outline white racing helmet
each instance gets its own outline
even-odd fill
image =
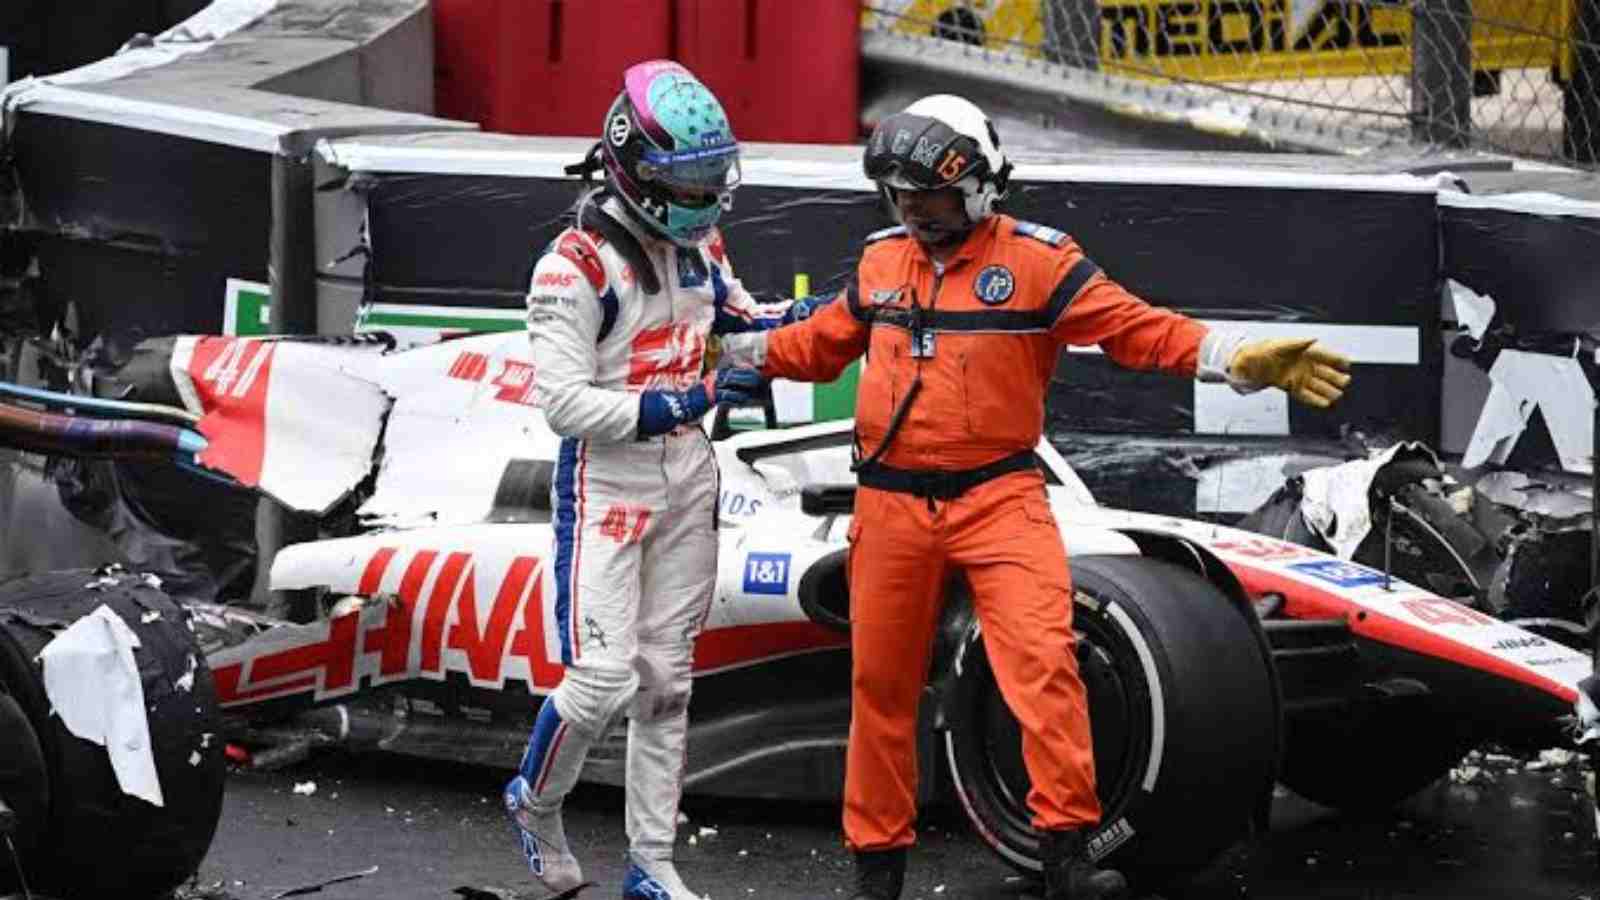
[[[933,190],[955,186],[963,192],[968,220],[975,225],[990,216],[999,200],[1005,196],[1012,166],[999,148],[999,137],[990,119],[973,102],[949,93],[927,96],[880,122],[869,140],[863,159],[864,173],[891,194],[896,190]]]

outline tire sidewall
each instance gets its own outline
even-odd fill
[[[1205,653],[1173,645],[1183,640],[1174,609],[1151,610],[1106,575],[1126,574],[1128,563],[1164,573],[1157,577],[1196,590],[1210,586],[1193,573],[1155,560],[1132,558],[1105,569],[1088,558],[1074,562],[1074,630],[1095,648],[1107,652],[1123,685],[1127,709],[1144,713],[1130,719],[1123,761],[1096,760],[1102,779],[1102,819],[1085,837],[1089,855],[1101,865],[1161,879],[1201,867],[1247,832],[1251,807],[1271,784],[1276,763],[1278,726],[1270,663],[1262,659],[1253,678],[1248,663],[1233,667],[1248,691],[1256,692],[1253,720],[1229,741],[1207,746],[1206,732],[1219,731],[1195,669]],[[997,691],[978,629],[975,625],[961,645],[942,745],[957,799],[982,840],[1007,863],[1023,872],[1039,872],[1037,837],[1026,819],[993,785],[983,719],[984,693]],[[1208,755],[1240,752],[1257,754],[1253,763],[1233,766],[1235,785],[1225,791],[1206,786]],[[1241,614],[1214,586],[1209,596],[1183,599],[1223,619]],[[1241,618],[1225,630],[1250,651],[1233,654],[1236,662],[1261,655],[1245,621]],[[1214,806],[1209,814],[1195,804]]]

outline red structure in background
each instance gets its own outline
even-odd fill
[[[603,113],[620,88],[625,67],[652,58],[676,58],[697,74],[723,101],[738,137],[747,141],[853,143],[858,137],[859,7],[856,0],[531,0],[434,0],[437,115],[479,122],[485,130],[520,134],[591,136],[598,133]]]

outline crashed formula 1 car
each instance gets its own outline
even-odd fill
[[[282,548],[270,565],[274,589],[313,592],[319,616],[296,624],[233,604],[189,601],[229,736],[281,757],[327,741],[509,768],[519,756],[538,701],[561,677],[550,574],[549,482],[558,442],[531,403],[533,360],[521,334],[469,337],[396,353],[371,346],[206,337],[159,341],[100,389],[116,401],[11,390],[13,398],[53,410],[9,418],[4,443],[42,453],[171,458],[209,491],[220,474],[318,518],[320,538]],[[1473,744],[1493,738],[1557,744],[1595,716],[1579,685],[1591,674],[1590,658],[1380,571],[1261,534],[1098,506],[1061,456],[1045,443],[1036,450],[1073,568],[1079,664],[1088,692],[1104,821],[1089,844],[1095,857],[1153,882],[1201,868],[1263,819],[1275,779],[1315,801],[1342,808],[1389,805],[1440,776]],[[690,792],[827,801],[839,796],[849,715],[849,601],[844,562],[851,505],[850,422],[737,430],[722,412],[708,426],[722,468],[720,573],[712,608],[696,650],[687,781]],[[993,851],[1019,870],[1038,870],[1017,727],[999,696],[962,583],[952,583],[934,658],[921,742],[924,802],[953,797]],[[585,776],[617,784],[623,776],[619,743],[597,748]]]
[[[1583,650],[1593,649],[1599,612],[1592,587],[1592,501],[1575,477],[1546,472],[1534,476],[1512,469],[1481,471],[1448,465],[1423,444],[1407,442],[1368,452],[1367,457],[1310,469],[1288,478],[1265,503],[1237,523],[1238,527],[1298,543],[1371,566],[1385,568],[1432,591],[1519,626],[1543,639]]]

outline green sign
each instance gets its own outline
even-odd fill
[[[854,362],[833,382],[815,385],[813,397],[813,420],[818,422],[850,418],[854,416],[861,364],[859,359]]]
[[[472,307],[450,307],[381,303],[364,304],[358,312],[354,330],[358,333],[382,331],[393,335],[401,347],[435,343],[445,338],[478,333],[515,331],[525,328],[525,312],[519,309]]]
[[[233,336],[256,336],[268,334],[271,291],[268,284],[229,278],[226,283],[223,324],[223,334]]]

